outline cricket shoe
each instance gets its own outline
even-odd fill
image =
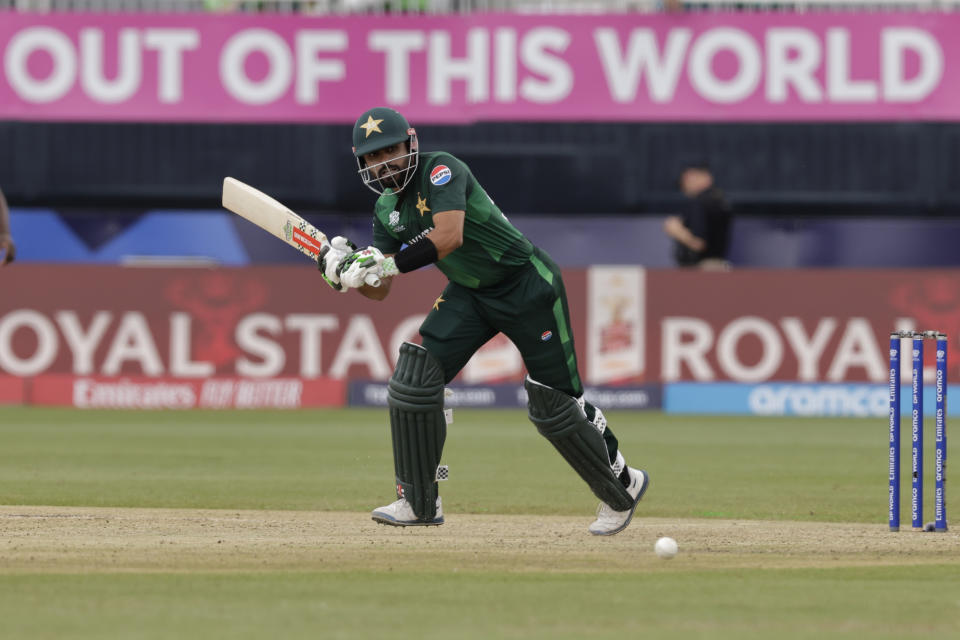
[[[626,489],[628,493],[633,499],[633,504],[629,509],[622,511],[616,511],[605,503],[600,503],[597,510],[597,518],[589,527],[589,532],[594,535],[603,535],[607,536],[617,534],[628,526],[633,516],[638,503],[642,498],[649,485],[649,476],[645,471],[628,467],[628,471],[631,480],[630,484]]]
[[[375,509],[371,514],[372,519],[379,523],[394,526],[436,526],[444,523],[441,499],[438,495],[436,502],[436,513],[434,518],[429,521],[419,520],[409,502],[402,498],[388,505]]]

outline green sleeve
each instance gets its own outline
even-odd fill
[[[390,234],[380,219],[376,214],[373,220],[373,246],[379,250],[384,254],[393,254],[398,253],[402,246],[402,242]]]
[[[430,165],[424,168],[428,193],[428,199],[434,213],[455,210],[465,211],[467,207],[468,188],[470,173],[465,164],[449,154],[442,154],[432,159]],[[434,171],[438,171],[438,175],[435,180],[432,175]],[[449,172],[449,178],[445,178],[446,172]]]

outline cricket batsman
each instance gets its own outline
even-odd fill
[[[600,409],[585,401],[577,364],[565,291],[559,268],[545,252],[536,247],[509,222],[463,162],[447,152],[419,152],[417,134],[400,112],[380,106],[364,112],[353,127],[353,149],[362,182],[379,195],[373,213],[373,245],[359,251],[346,239],[338,236],[317,260],[326,281],[338,291],[355,289],[368,298],[381,301],[388,296],[393,278],[433,263],[450,280],[419,329],[423,345],[404,342],[389,387],[388,399],[398,500],[371,512],[374,521],[395,526],[441,525],[445,522],[436,479],[447,432],[443,409],[444,388],[483,344],[502,331],[519,349],[528,373],[524,383],[528,396],[528,417],[586,483],[601,502],[589,531],[595,535],[614,535],[627,527],[650,482],[647,472],[628,466]],[[378,287],[363,283],[371,272],[381,279]]]

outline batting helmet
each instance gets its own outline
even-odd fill
[[[418,144],[415,130],[411,127],[405,117],[396,110],[386,107],[375,107],[364,112],[358,119],[353,128],[353,151],[357,161],[360,175],[364,183],[376,193],[382,193],[387,186],[397,191],[402,190],[414,175],[418,162]],[[397,145],[407,141],[407,152],[387,161],[393,163],[408,158],[407,167],[399,172],[378,177],[372,166],[368,167],[363,155],[393,145]],[[384,184],[383,178],[390,178],[389,182]]]

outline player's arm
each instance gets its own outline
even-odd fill
[[[465,212],[461,210],[448,210],[433,215],[433,229],[419,241],[405,248],[395,255],[387,258],[378,264],[378,276],[393,276],[415,270],[434,263],[450,254],[463,244],[463,235]]]
[[[434,229],[424,237],[433,243],[436,248],[437,260],[444,258],[463,244],[463,235],[465,214],[464,210],[450,210],[437,213],[433,217]]]
[[[8,207],[2,191],[0,191],[0,264],[6,265],[14,260],[15,256],[15,246],[10,232],[9,213]]]
[[[705,240],[695,235],[689,228],[684,225],[680,216],[668,216],[664,222],[664,230],[667,235],[694,251],[697,252],[704,250],[706,246]]]
[[[379,300],[385,298],[389,290],[389,285],[383,290],[383,283],[397,275],[415,270],[433,263],[448,255],[462,245],[465,212],[461,210],[449,210],[433,215],[434,229],[419,241],[403,249],[398,253],[384,256],[374,246],[357,252],[347,258],[339,267],[340,280],[346,288],[356,288],[364,295],[370,298]],[[362,284],[367,272],[374,272],[381,280],[381,287],[376,287]]]

